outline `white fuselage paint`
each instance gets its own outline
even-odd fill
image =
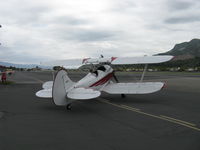
[[[95,90],[101,90],[106,84],[110,82],[110,81],[113,76],[113,69],[108,65],[102,65],[104,66],[106,70],[104,71],[101,70],[97,70],[97,74],[96,74],[92,72],[89,73],[83,78],[76,83],[75,82],[74,88],[81,88],[79,87],[87,88],[91,88]]]

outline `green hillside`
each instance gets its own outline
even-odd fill
[[[194,39],[188,42],[185,42],[178,44],[175,45],[173,49],[165,53],[161,53],[157,55],[172,55],[176,57],[172,60],[168,62],[160,64],[156,64],[151,67],[169,68],[172,68],[179,67],[183,69],[183,70],[189,68],[200,68],[200,39]]]
[[[178,44],[175,45],[173,49],[165,53],[157,54],[160,55],[167,55],[180,56],[184,57],[184,56],[199,57],[200,57],[200,39],[194,39],[188,42],[185,42]],[[185,57],[187,58],[189,57]]]

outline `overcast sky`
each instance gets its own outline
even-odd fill
[[[0,24],[3,26],[0,29],[0,61],[4,61],[18,63],[37,63],[46,60],[91,57],[98,57],[101,53],[105,56],[136,56],[151,55],[167,51],[173,48],[174,44],[190,40],[194,38],[200,38],[200,0],[1,0],[0,5]]]

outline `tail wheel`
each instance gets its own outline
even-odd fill
[[[66,106],[67,110],[71,110],[72,109],[72,105],[70,104],[69,104]]]
[[[122,99],[123,98],[126,98],[126,95],[125,94],[121,94]]]

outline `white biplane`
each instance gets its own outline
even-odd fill
[[[62,106],[66,106],[70,111],[72,102],[78,100],[84,100],[96,98],[100,96],[102,92],[106,92],[110,94],[121,94],[122,97],[125,97],[125,94],[146,94],[156,92],[160,90],[164,87],[165,83],[161,82],[143,82],[144,75],[147,68],[147,64],[162,63],[171,60],[174,56],[166,56],[155,56],[133,57],[118,57],[104,58],[103,56],[99,58],[74,59],[68,60],[62,60],[47,62],[43,63],[43,65],[52,66],[62,66],[66,69],[77,69],[84,65],[92,64],[93,66],[97,65],[100,66],[94,69],[90,72],[83,78],[76,83],[71,80],[68,76],[66,71],[62,70],[58,71],[53,81],[49,81],[45,82],[42,86],[43,89],[37,92],[36,96],[43,98],[53,98],[54,104]],[[145,64],[145,68],[139,82],[129,83],[119,83],[119,82],[114,73],[114,71],[111,65],[125,65],[128,64]],[[114,81],[110,79],[115,79],[115,83]]]

